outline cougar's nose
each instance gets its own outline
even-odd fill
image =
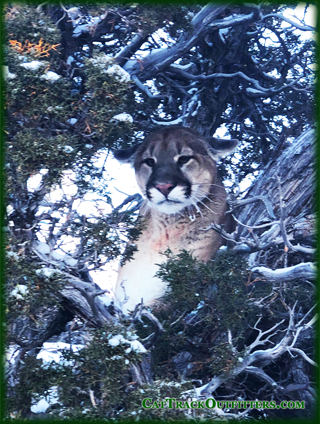
[[[169,194],[175,186],[173,184],[169,183],[165,184],[160,184],[160,183],[155,185],[155,188],[161,192],[165,197],[168,197]]]

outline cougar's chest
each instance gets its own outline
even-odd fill
[[[141,240],[141,244],[146,243],[150,250],[155,253],[164,252],[169,248],[173,253],[182,248],[183,241],[185,238],[186,229],[182,222],[167,222],[162,221],[158,222],[150,222],[144,235],[143,239]]]
[[[137,242],[138,251],[134,255],[132,260],[119,269],[118,279],[115,290],[116,299],[122,306],[123,312],[133,310],[136,304],[141,302],[142,298],[145,305],[151,305],[164,294],[167,287],[167,284],[155,276],[156,272],[159,270],[159,265],[167,260],[166,256],[162,254],[169,248],[175,255],[183,248],[187,248],[183,244],[185,229],[182,222],[177,222],[173,223],[169,221],[154,220],[146,222],[146,228],[140,236]]]

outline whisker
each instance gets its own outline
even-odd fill
[[[193,196],[197,202],[198,203],[200,203],[205,207],[211,212],[214,214],[216,214],[218,213],[214,211],[210,208],[203,202],[198,198],[196,197],[198,196],[193,195]]]
[[[195,202],[194,203],[192,198],[191,201],[193,202],[192,204],[193,207],[195,208],[196,212],[200,213],[201,217],[203,217],[202,212],[201,210]]]
[[[222,189],[224,189],[224,187],[218,184],[212,183],[193,183],[195,184],[191,184],[191,186],[197,185],[200,186],[204,186],[202,185],[209,186],[214,186],[218,187]]]
[[[213,198],[208,197],[211,195],[212,197],[213,195],[212,193],[208,193],[204,191],[198,190],[192,195],[199,195],[203,198],[201,199],[207,199],[211,202],[215,199]]]

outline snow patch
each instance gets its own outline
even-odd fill
[[[175,63],[171,64],[170,66],[181,70],[185,70],[185,71],[189,69],[193,64],[194,63],[189,63],[185,65],[182,65]]]
[[[125,352],[130,353],[132,351],[134,351],[140,353],[145,353],[146,351],[145,347],[137,340],[132,340],[134,341],[129,341],[129,342],[131,345],[132,346],[125,350],[127,351]]]
[[[125,83],[130,81],[131,79],[130,74],[127,72],[122,68],[119,65],[115,64],[106,70],[106,73],[113,76],[118,80],[121,82]]]
[[[68,16],[70,19],[70,20],[74,21],[80,18],[81,17],[81,13],[78,7],[72,7],[67,10]]]
[[[73,152],[74,150],[74,148],[68,145],[67,145],[63,147],[63,151],[66,153],[68,153],[68,154]]]
[[[37,404],[31,406],[31,412],[36,413],[45,413],[47,409],[48,409],[50,405],[46,400],[47,399],[42,398]]]
[[[93,17],[89,23],[81,24],[79,26],[80,19],[81,21],[81,15],[78,19],[74,20],[73,21],[74,29],[72,37],[78,38],[83,32],[89,32],[91,27],[95,27],[101,21],[103,16],[101,17]]]
[[[43,346],[41,350],[38,354],[36,359],[41,359],[45,363],[57,362],[57,363],[61,362],[62,355],[61,354],[61,350],[64,349],[68,349],[74,351],[72,352],[76,352],[84,347],[84,345],[70,345],[69,343],[57,342],[54,343],[50,342],[45,342],[47,343],[43,343]]]
[[[39,172],[39,174],[33,175],[30,176],[27,181],[27,188],[29,192],[33,192],[37,191],[41,189],[42,176]]]
[[[66,60],[67,65],[70,65],[76,60],[72,57],[74,56],[69,55],[71,56],[68,56],[67,61]]]
[[[57,81],[60,77],[61,76],[56,73],[52,71],[46,71],[48,72],[40,77],[42,79],[44,79],[50,82],[54,82]]]
[[[111,57],[104,55],[102,56],[100,55],[96,57],[88,60],[93,64],[93,65],[101,68],[104,69],[112,64],[113,64],[114,59]]]
[[[113,336],[108,342],[108,344],[114,347],[118,346],[120,343],[124,342],[125,339],[124,338],[122,335],[115,335],[117,336]]]
[[[182,123],[182,117],[180,117],[172,121],[168,121],[166,122],[162,121],[158,121],[152,118],[150,119],[156,124],[166,126],[175,125],[181,123]]]
[[[129,352],[134,351],[140,353],[145,353],[146,351],[145,347],[137,340],[134,340],[130,341],[126,339],[121,335],[114,335],[108,342],[111,346],[115,347],[121,344],[125,344],[126,343],[131,345],[130,347],[126,349],[125,353],[131,353]]]
[[[18,284],[15,289],[10,292],[10,295],[14,297],[16,297],[16,299],[23,299],[23,295],[24,297],[28,292],[28,288],[27,286]]]
[[[20,259],[19,258],[19,256],[16,252],[10,251],[7,252],[7,257],[10,257],[16,260]]]
[[[71,118],[66,121],[71,125],[75,125],[78,121],[78,119],[76,118]]]
[[[116,115],[110,120],[113,121],[113,120],[120,121],[129,123],[133,123],[133,119],[131,115],[127,113],[122,113],[117,115]]]
[[[32,62],[23,63],[19,65],[25,68],[25,69],[34,71],[38,70],[41,66],[45,66],[47,65],[43,62],[39,61],[30,61]]]
[[[53,386],[49,389],[48,394],[49,392],[48,396],[44,397],[42,396],[40,400],[35,404],[31,406],[30,410],[34,413],[45,413],[49,406],[54,405],[52,404],[58,403],[59,399],[57,391],[57,386]],[[32,402],[35,402],[33,398]]]
[[[54,273],[58,273],[61,271],[51,268],[46,267],[36,270],[36,274],[39,275],[43,275],[48,278],[50,278]]]

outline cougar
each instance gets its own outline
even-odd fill
[[[145,199],[140,211],[146,225],[137,242],[138,251],[134,253],[133,259],[120,267],[115,290],[116,300],[121,306],[125,315],[142,301],[144,305],[151,306],[166,292],[167,284],[155,276],[159,264],[165,261],[163,253],[169,248],[173,254],[177,254],[183,249],[190,251],[201,260],[208,261],[223,243],[221,236],[214,229],[208,229],[212,223],[226,224],[226,191],[217,176],[216,161],[220,158],[235,150],[239,141],[232,139],[223,140],[214,138],[206,139],[197,132],[189,128],[179,127],[170,127],[150,133],[142,143],[127,149],[121,149],[114,152],[115,158],[124,163],[130,163],[134,166],[137,183]]]

